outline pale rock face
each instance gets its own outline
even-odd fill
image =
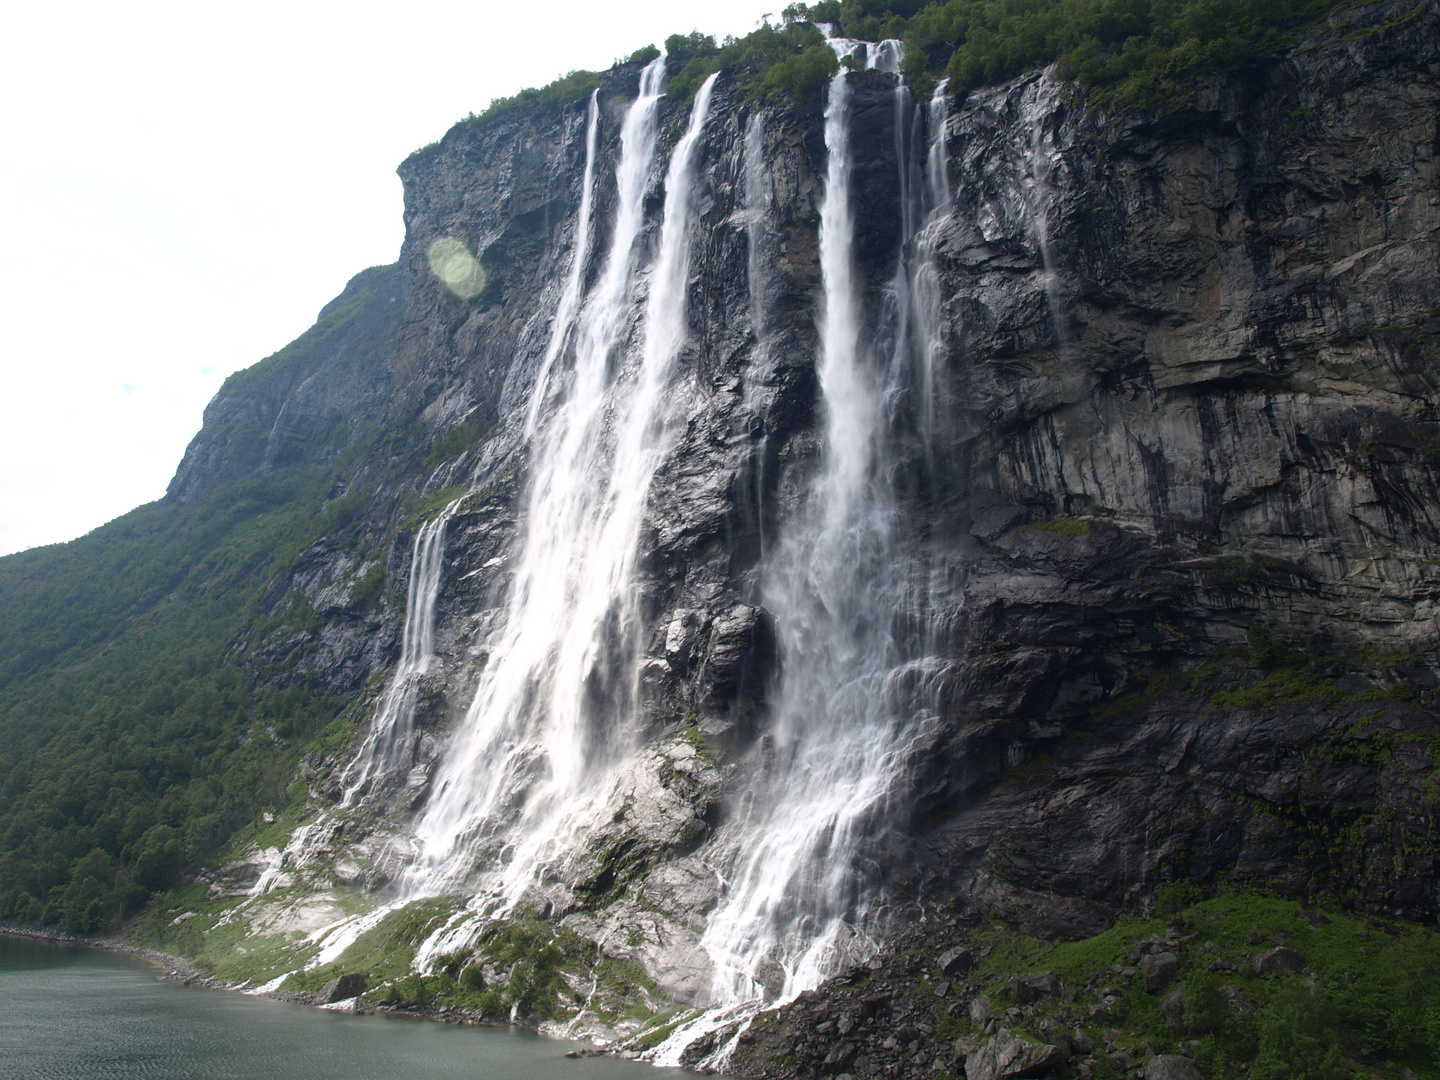
[[[268,935],[308,934],[334,924],[347,914],[334,894],[314,893],[297,899],[288,897],[275,903],[262,903],[251,909],[249,920],[252,932]]]

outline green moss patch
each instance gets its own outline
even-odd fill
[[[1050,971],[1078,992],[1072,1005],[1058,997],[1020,1017],[1017,1031],[1043,1041],[1047,1016],[1070,1025],[1076,1015],[1094,1017],[1081,1023],[1099,1048],[1109,1042],[1120,1053],[1142,1061],[1151,1053],[1186,1053],[1210,1077],[1248,1076],[1276,1080],[1365,1077],[1440,1077],[1440,934],[1433,928],[1391,920],[1377,920],[1337,911],[1309,911],[1292,901],[1249,892],[1232,892],[1190,904],[1185,885],[1162,890],[1162,905],[1176,910],[1169,917],[1123,918],[1111,931],[1083,940],[1055,945],[998,925],[971,936],[983,957],[967,979],[990,998],[992,1015],[1023,1004],[1011,993],[1013,976]],[[1146,991],[1141,948],[1176,954],[1180,965],[1175,980],[1155,993]],[[1286,975],[1257,974],[1256,958],[1282,945],[1298,954],[1304,970]],[[951,1019],[943,1037],[974,1030],[964,1016]]]

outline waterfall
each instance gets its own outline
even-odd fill
[[[708,1005],[739,1011],[792,996],[873,951],[890,907],[879,850],[911,802],[905,780],[937,720],[938,654],[932,593],[951,568],[933,566],[918,530],[896,528],[919,440],[929,449],[935,437],[943,303],[935,247],[951,203],[943,82],[923,117],[898,71],[904,50],[893,40],[874,45],[829,37],[836,55],[894,75],[893,122],[901,194],[895,268],[882,312],[867,320],[856,262],[849,64],[828,85],[824,117],[826,161],[818,229],[823,304],[817,314],[820,456],[798,505],[780,522],[760,521],[759,601],[775,617],[782,677],[770,696],[769,728],[738,775],[749,777],[704,855],[724,885],[700,942],[714,965]],[[620,126],[612,236],[596,236],[598,96],[591,94],[585,124],[585,160],[571,259],[527,406],[528,461],[503,611],[472,654],[483,659],[472,700],[429,783],[429,796],[412,826],[407,864],[387,905],[313,931],[311,967],[336,958],[388,912],[418,898],[454,893],[473,897],[421,945],[415,968],[468,942],[480,921],[509,913],[578,864],[591,837],[610,834],[617,794],[643,737],[637,700],[644,623],[634,574],[646,504],[657,471],[679,436],[688,387],[675,369],[688,336],[691,247],[704,181],[702,146],[717,76],[704,80],[665,168],[659,231],[644,216],[657,158],[666,59],[647,64]],[[457,502],[415,537],[402,654],[359,755],[342,776],[348,807],[409,764],[416,699],[433,655],[434,612],[449,520]],[[755,112],[743,133],[743,219],[747,240],[753,372],[763,371],[781,339],[775,329],[776,185],[766,161],[765,113]],[[746,406],[761,417],[766,391],[757,380],[746,383]],[[754,467],[757,509],[764,500],[765,432]],[[281,852],[266,882],[286,863]]]
[[[1046,100],[1046,81],[1042,76],[1032,84],[1033,92],[1021,102],[1022,127],[1028,128],[1030,133],[1028,144],[1023,150],[1027,175],[1020,186],[1042,262],[1046,297],[1057,347],[1063,348],[1066,338],[1063,316],[1064,300],[1051,252],[1048,215],[1050,203],[1054,197],[1053,174],[1054,166],[1052,154],[1046,149],[1044,118],[1055,110],[1055,100]]]
[[[894,272],[884,295],[883,308],[877,320],[877,350],[883,347],[890,359],[882,392],[888,436],[901,444],[913,434],[909,416],[916,395],[915,374],[911,361],[913,349],[913,267],[909,257],[911,244],[920,226],[923,204],[923,180],[916,151],[920,138],[920,114],[913,108],[909,87],[899,78],[892,93],[892,140],[896,160],[900,226]],[[899,56],[877,50],[871,57],[878,68],[898,73]],[[895,446],[896,453],[904,454],[902,445]]]
[[[631,577],[650,479],[673,438],[667,390],[689,324],[686,303],[697,157],[716,77],[706,80],[694,100],[687,130],[672,152],[665,181],[665,204],[656,259],[649,272],[639,362],[627,364],[615,355],[633,303],[637,241],[642,233],[644,196],[656,150],[658,109],[664,74],[663,55],[646,67],[622,126],[615,231],[603,271],[579,318],[573,367],[560,404],[536,438],[526,505],[525,530],[503,622],[469,710],[435,780],[433,794],[414,830],[415,858],[403,882],[407,896],[431,895],[463,886],[479,869],[493,909],[506,911],[521,899],[542,868],[561,862],[580,846],[633,747],[638,620]]]
[[[938,415],[936,378],[945,352],[941,334],[943,299],[939,269],[936,258],[939,228],[950,215],[951,195],[948,167],[947,127],[949,115],[948,80],[941,80],[934,90],[929,106],[929,144],[926,160],[926,219],[916,242],[914,285],[914,304],[920,362],[919,427],[930,471],[935,471],[935,442],[944,417]]]
[[[757,350],[763,351],[768,343],[768,320],[772,288],[769,270],[778,256],[776,239],[771,221],[774,205],[774,190],[768,174],[765,152],[765,112],[761,109],[750,116],[745,131],[743,149],[744,179],[744,218],[747,237],[748,285],[752,331],[755,337]]]
[[[930,140],[926,161],[928,192],[932,212],[948,210],[951,197],[948,158],[947,132],[949,115],[948,76],[940,80],[933,92],[929,107]]]
[[[828,87],[824,134],[828,155],[820,224],[820,257],[824,294],[818,367],[824,416],[824,458],[805,507],[784,525],[784,535],[764,574],[763,597],[780,627],[783,677],[771,730],[754,753],[754,783],[741,796],[716,841],[712,859],[727,888],[701,940],[715,966],[711,1000],[718,1007],[791,996],[874,948],[868,936],[885,900],[865,866],[864,844],[883,835],[912,744],[935,720],[927,635],[897,631],[923,604],[924,587],[911,582],[912,557],[900,551],[892,531],[894,507],[887,476],[895,463],[884,435],[885,385],[876,367],[888,363],[862,343],[860,302],[853,260],[849,87],[843,67]],[[898,66],[898,42],[869,48],[870,64]],[[841,57],[852,55],[862,43],[829,39]]]
[[[587,117],[585,141],[586,152],[579,208],[577,213],[575,247],[569,273],[556,310],[549,340],[529,403],[524,431],[527,438],[534,436],[541,408],[547,395],[552,368],[567,342],[578,305],[591,242],[594,176],[599,111],[597,87],[590,95]]]
[[[747,240],[747,278],[750,321],[755,341],[745,383],[745,406],[760,428],[760,437],[751,460],[749,482],[758,535],[759,556],[763,560],[767,547],[765,495],[766,487],[766,462],[769,449],[769,432],[765,425],[762,387],[755,381],[754,373],[767,370],[770,353],[770,330],[769,319],[774,290],[772,268],[778,259],[778,242],[773,222],[775,195],[765,156],[765,112],[761,109],[750,116],[745,131],[743,149],[744,181],[744,218]]]
[[[340,778],[344,793],[341,806],[349,806],[357,796],[363,797],[372,783],[391,774],[409,762],[415,710],[420,680],[427,674],[433,657],[434,614],[444,556],[447,523],[460,500],[451,503],[437,518],[420,528],[413,545],[400,661],[383,694],[375,716],[359,752]]]

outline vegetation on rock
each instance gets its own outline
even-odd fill
[[[954,93],[995,84],[1055,63],[1059,77],[1077,82],[1098,102],[1133,108],[1179,94],[1196,75],[1250,63],[1277,52],[1341,4],[1333,0],[893,0],[822,0],[785,7],[780,24],[766,23],[748,35],[720,42],[696,32],[668,37],[665,50],[677,65],[667,91],[672,100],[686,102],[709,74],[722,70],[736,72],[740,101],[815,99],[840,64],[817,27],[829,24],[845,37],[870,41],[896,38],[905,42],[904,74],[919,93],[928,94],[940,78],[947,78]],[[588,95],[599,83],[599,73],[575,71],[544,87],[493,101],[473,123],[513,110],[559,106]],[[633,54],[626,63],[647,62],[659,53],[652,45]]]
[[[329,750],[352,729],[339,696],[319,690],[303,673],[303,660],[317,648],[318,615],[300,594],[283,588],[289,572],[319,540],[348,546],[361,567],[346,601],[357,614],[375,606],[384,587],[384,563],[361,548],[390,538],[367,531],[365,515],[375,489],[350,482],[373,455],[393,455],[395,431],[352,434],[344,424],[316,433],[278,432],[241,417],[223,431],[230,469],[194,500],[171,497],[139,508],[73,542],[26,551],[0,560],[0,918],[85,934],[108,930],[230,844],[239,830],[255,830],[307,790],[296,769],[304,752]],[[277,354],[228,379],[220,398],[295,379],[356,325],[392,267],[364,272],[306,334]],[[279,433],[293,442],[288,463],[263,468],[266,447]],[[400,472],[418,463],[391,458]]]
[[[1137,1075],[1157,1055],[1186,1058],[1209,1077],[1247,1076],[1275,1080],[1339,1080],[1356,1076],[1435,1077],[1440,1053],[1440,993],[1433,976],[1440,962],[1440,934],[1429,926],[1314,909],[1251,890],[1223,890],[1206,899],[1192,884],[1162,886],[1158,907],[1150,917],[1128,916],[1098,935],[1073,941],[1048,940],[978,911],[964,913],[952,925],[918,929],[869,965],[851,970],[751,1026],[756,1038],[738,1048],[733,1070],[745,1076],[801,1072],[843,1058],[854,1071],[876,1076],[901,1062],[919,1064],[939,1080],[965,1075],[966,1060],[1006,1032],[1026,1043],[1057,1046],[1065,1062],[1057,1075],[1095,1079]]]

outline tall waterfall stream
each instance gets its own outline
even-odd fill
[[[944,85],[923,111],[900,76],[901,44],[829,38],[838,57],[895,75],[894,124],[902,210],[894,273],[876,320],[880,333],[866,339],[854,248],[850,87],[846,65],[828,84],[824,117],[825,167],[819,236],[823,302],[818,318],[822,456],[808,493],[785,519],[761,523],[760,601],[775,616],[783,675],[750,775],[704,857],[724,887],[701,940],[714,972],[702,1009],[654,1052],[655,1061],[672,1064],[692,1038],[798,993],[871,953],[894,900],[878,886],[867,851],[906,809],[903,776],[938,717],[937,686],[944,662],[930,596],[955,568],[933,564],[921,537],[897,534],[892,474],[918,458],[934,471],[941,297],[934,262],[933,226],[950,212]],[[706,182],[705,135],[716,75],[703,82],[665,168],[663,214],[653,242],[645,218],[646,193],[656,168],[666,57],[648,64],[620,125],[613,230],[589,292],[602,109],[592,94],[586,114],[584,171],[570,263],[525,415],[529,452],[519,549],[502,619],[496,624],[470,705],[436,770],[427,799],[412,824],[405,870],[389,905],[327,925],[310,936],[320,949],[308,968],[333,960],[390,911],[420,898],[459,895],[469,901],[420,947],[414,969],[474,939],[486,923],[521,905],[537,876],[562,871],[609,808],[640,740],[635,714],[642,645],[632,583],[645,503],[657,468],[677,438],[689,374],[677,367],[690,324],[686,305],[698,193]],[[342,809],[363,801],[379,778],[407,771],[418,685],[430,666],[447,528],[460,500],[420,530],[414,542],[402,655],[358,754],[345,773]],[[773,191],[763,166],[765,113],[752,114],[743,139],[751,314],[757,355],[769,347],[770,268],[777,257]],[[297,831],[271,868],[302,858],[325,819]],[[639,341],[628,343],[624,329],[638,317]]]

